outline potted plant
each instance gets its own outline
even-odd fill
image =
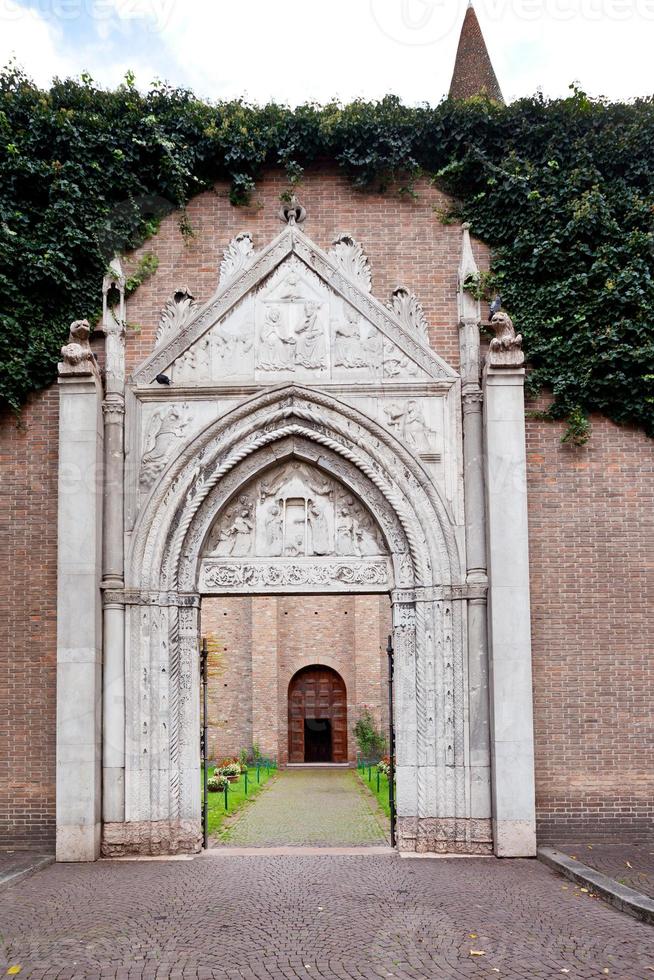
[[[209,792],[216,792],[223,791],[228,784],[229,780],[217,769],[216,769],[213,776],[208,778],[207,783],[207,788]]]
[[[224,759],[220,766],[220,773],[226,777],[229,781],[231,783],[237,782],[241,774],[241,765],[239,761],[235,759]]]

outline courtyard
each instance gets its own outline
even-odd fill
[[[654,974],[654,933],[651,927],[618,913],[533,860],[482,858],[401,858],[376,852],[342,855],[326,850],[297,854],[244,856],[224,847],[194,858],[102,861],[92,865],[55,865],[0,893],[0,928],[3,938],[3,969],[31,978],[230,978],[399,978],[552,978],[566,975],[577,980],[609,976],[623,980],[644,980]]]

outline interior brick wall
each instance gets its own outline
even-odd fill
[[[202,604],[202,630],[209,642],[209,752],[213,759],[234,755],[256,743],[263,755],[276,758],[282,766],[288,761],[288,687],[294,675],[304,667],[317,664],[330,667],[340,674],[347,688],[348,756],[352,763],[356,757],[354,726],[363,706],[369,707],[379,728],[388,731],[386,656],[385,646],[392,616],[388,595],[334,595],[206,597]]]
[[[654,444],[641,433],[597,417],[588,446],[577,450],[560,445],[561,426],[532,419],[527,422],[538,820],[541,841],[598,835],[618,840],[651,831],[653,790],[652,566],[654,550],[652,472]],[[54,386],[30,399],[18,422],[10,413],[0,418],[0,551],[3,573],[0,582],[0,836],[5,846],[50,846],[54,838],[55,749],[57,390]],[[374,295],[383,300],[400,283],[417,292],[431,326],[431,345],[455,366],[459,365],[455,291],[461,230],[440,223],[437,212],[447,200],[424,181],[415,201],[395,194],[359,193],[333,169],[307,175],[298,194],[307,208],[306,232],[326,249],[338,232],[349,232],[362,243],[371,262]],[[186,284],[201,301],[215,289],[223,248],[234,234],[249,229],[260,246],[282,230],[277,214],[284,175],[272,173],[259,183],[249,208],[230,206],[226,184],[196,197],[187,208],[193,236],[182,236],[177,213],[163,220],[159,233],[126,264],[132,270],[140,253],[151,250],[159,257],[159,270],[128,301],[128,321],[139,329],[128,334],[128,365],[132,369],[151,351],[161,306],[177,287]],[[254,685],[250,704],[246,676],[236,674],[227,662],[212,666],[218,720],[242,748],[244,718],[261,733],[274,731],[273,699]],[[249,617],[231,607],[218,632],[232,648],[251,636],[254,677],[271,659],[266,630],[278,635],[279,599],[253,599]],[[241,720],[226,710],[225,691],[245,699]],[[474,245],[480,267],[487,266],[487,250]],[[379,621],[379,648],[385,645],[384,625]]]

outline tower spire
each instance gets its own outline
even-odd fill
[[[473,5],[472,0],[469,0],[461,31],[454,69],[449,94],[452,99],[464,99],[483,94],[494,101],[504,104],[504,100],[481,30]]]

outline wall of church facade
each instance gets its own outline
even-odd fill
[[[560,427],[532,419],[527,423],[537,805],[541,841],[595,835],[619,839],[642,831],[653,816],[652,738],[653,690],[651,569],[654,537],[652,487],[653,444],[642,433],[595,418],[590,444],[580,450],[560,446]],[[0,543],[4,571],[0,585],[0,710],[0,836],[9,845],[46,845],[54,839],[55,664],[56,658],[57,390],[55,386],[31,398],[19,421],[4,415],[0,430],[0,461],[3,510]],[[447,201],[425,183],[416,201],[389,194],[357,194],[346,179],[329,171],[307,176],[299,193],[308,213],[306,232],[326,249],[340,232],[348,232],[364,245],[372,267],[374,295],[386,298],[399,283],[417,293],[429,323],[431,346],[456,368],[459,358],[455,288],[461,230],[441,224],[435,211]],[[176,215],[163,220],[159,234],[142,248],[159,257],[159,270],[128,302],[128,321],[140,329],[127,335],[128,371],[152,351],[163,298],[184,284],[201,301],[212,295],[225,243],[245,229],[260,243],[268,242],[282,227],[275,215],[286,182],[275,173],[259,184],[249,208],[231,207],[225,185],[197,197],[187,208],[193,237],[182,236]],[[211,600],[220,604],[222,620],[202,606],[203,626],[218,636],[234,657],[212,667],[212,708],[222,735],[231,739],[230,751],[239,751],[258,730],[262,749],[274,754],[265,734],[278,729],[284,688],[278,676],[275,699],[251,685],[253,676],[264,675],[271,661],[271,636],[278,649],[299,649],[308,639],[287,623],[310,618],[296,605],[309,599],[274,597]],[[344,650],[343,671],[352,671],[352,646],[366,647],[372,677],[375,626],[365,641],[357,639],[357,629],[367,630],[365,617],[351,616],[349,604],[383,603],[383,597],[324,597],[325,609],[313,621],[310,643],[333,646],[334,622]],[[225,712],[225,692],[245,710]],[[479,266],[488,264],[485,249],[475,245]],[[371,690],[358,702],[374,703]],[[380,613],[381,634],[387,628]]]
[[[539,841],[631,840],[651,833],[654,810],[654,658],[653,654],[654,612],[652,577],[654,554],[654,443],[640,431],[619,427],[602,417],[593,417],[590,443],[580,450],[560,445],[563,425],[527,420],[528,481],[537,807]]]
[[[337,671],[345,682],[347,697],[348,737],[348,758],[353,763],[357,757],[354,727],[362,706],[368,706],[378,726],[384,733],[388,730],[386,641],[391,628],[390,602],[385,595],[306,595],[207,597],[202,602],[202,631],[209,644],[209,756],[218,760],[257,745],[263,755],[277,759],[282,766],[288,761],[288,692],[290,681],[299,669],[312,665],[325,665]]]

